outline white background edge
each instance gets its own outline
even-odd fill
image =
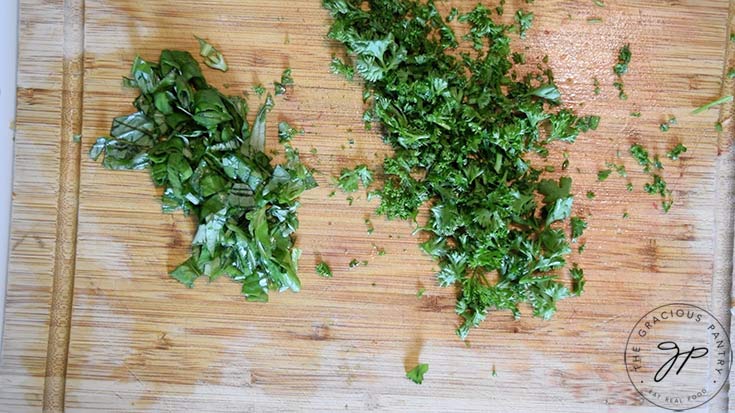
[[[14,143],[14,123],[16,108],[16,91],[18,44],[18,0],[9,0],[2,8],[6,10],[0,14],[0,62],[4,62],[0,66],[0,322],[0,349],[2,345],[4,321],[5,299],[7,285],[11,208],[13,177]]]

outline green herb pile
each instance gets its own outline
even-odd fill
[[[102,163],[106,168],[117,170],[149,169],[155,185],[163,188],[162,209],[168,213],[180,210],[196,219],[199,226],[193,241],[192,256],[170,274],[190,288],[201,275],[212,280],[224,275],[241,284],[243,293],[249,301],[268,301],[268,290],[300,290],[300,282],[296,272],[300,251],[294,247],[294,233],[298,227],[297,211],[299,195],[317,185],[311,173],[300,161],[296,150],[286,144],[286,162],[274,167],[265,151],[266,115],[275,105],[269,94],[251,126],[247,119],[248,105],[244,98],[224,95],[207,83],[199,65],[188,52],[165,50],[160,54],[160,62],[155,63],[136,58],[126,85],[139,90],[140,94],[134,101],[135,113],[114,119],[109,137],[100,137],[89,152],[92,159],[104,156]],[[208,55],[207,65],[226,71],[225,59],[204,41],[202,55]],[[276,92],[283,93],[288,85],[281,82]]]
[[[578,117],[571,109],[560,109],[560,94],[549,69],[522,75],[515,73],[513,63],[525,60],[511,54],[509,32],[525,35],[531,22],[530,12],[518,11],[515,26],[494,23],[491,10],[480,5],[464,15],[455,10],[445,19],[431,1],[391,0],[323,0],[333,19],[329,37],[345,45],[349,58],[334,58],[330,69],[351,79],[356,73],[365,80],[364,100],[370,104],[363,120],[382,124],[382,137],[396,152],[384,161],[385,183],[375,193],[382,199],[377,212],[389,218],[416,219],[420,206],[428,204],[431,213],[423,229],[430,238],[421,247],[441,266],[436,278],[442,286],[458,286],[456,312],[464,319],[457,332],[462,339],[494,309],[505,309],[520,317],[519,304],[530,303],[534,315],[548,319],[555,313],[557,300],[581,293],[584,283],[582,270],[575,266],[571,273],[571,291],[559,278],[558,272],[566,265],[571,250],[566,223],[572,212],[571,178],[541,179],[545,168],[537,169],[529,161],[532,153],[547,157],[547,146],[555,141],[573,143],[581,132],[597,128],[599,116]],[[341,179],[344,190],[356,189],[359,174],[346,170]],[[469,28],[460,40],[447,22],[456,18]],[[583,225],[575,223],[574,236],[580,236]]]

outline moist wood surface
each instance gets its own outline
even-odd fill
[[[455,336],[454,290],[435,287],[432,261],[420,252],[410,224],[371,217],[376,232],[369,236],[364,221],[376,207],[361,192],[351,207],[342,193],[331,198],[330,176],[361,162],[378,168],[387,150],[377,133],[363,131],[361,87],[329,74],[328,60],[342,49],[324,38],[330,20],[318,1],[84,1],[82,153],[86,152],[97,136],[107,134],[112,117],[132,111],[133,93],[120,85],[136,54],[155,60],[163,47],[198,51],[194,34],[209,39],[227,56],[230,72],[205,71],[212,83],[235,95],[261,82],[269,87],[285,67],[292,67],[297,87],[285,98],[277,99],[269,127],[269,149],[277,149],[275,124],[282,119],[304,128],[307,134],[294,140],[306,163],[318,170],[319,187],[302,197],[298,244],[304,251],[300,263],[303,292],[272,294],[270,304],[245,303],[236,284],[223,280],[186,290],[166,273],[187,257],[194,226],[181,214],[161,215],[158,194],[146,172],[109,172],[82,156],[80,168],[73,298],[64,405],[68,411],[285,411],[306,410],[626,412],[661,411],[644,402],[628,381],[622,356],[629,330],[644,313],[669,302],[685,302],[716,310],[729,306],[729,289],[722,292],[722,254],[732,251],[722,240],[733,232],[729,201],[731,168],[729,107],[692,116],[690,110],[729,92],[723,77],[728,58],[729,1],[607,1],[604,8],[578,1],[507,2],[506,19],[521,5],[537,14],[526,42],[514,38],[514,49],[527,52],[532,65],[547,54],[566,104],[586,114],[602,114],[602,127],[571,146],[556,145],[550,163],[560,166],[564,149],[568,151],[576,196],[575,213],[589,215],[585,254],[572,256],[589,277],[585,296],[561,302],[554,320],[512,319],[508,313],[494,313],[470,335],[468,347]],[[21,32],[13,221],[5,335],[0,366],[0,411],[38,411],[43,405],[51,301],[60,243],[73,241],[59,237],[62,155],[70,140],[61,122],[64,69],[64,39],[64,1],[21,0]],[[665,175],[677,200],[671,212],[664,216],[657,199],[641,192],[646,177],[625,152],[636,141],[661,155],[681,141],[690,148],[680,162],[666,162]],[[633,55],[630,74],[625,77],[628,101],[618,100],[612,70],[620,45],[630,42]],[[620,177],[597,183],[596,174],[619,150],[637,190],[628,194]],[[418,361],[431,364],[423,386],[414,385],[403,376]],[[326,281],[313,272],[319,257],[331,264],[336,277]],[[701,411],[726,411],[727,391]],[[657,126],[672,114],[679,123],[663,134]],[[370,262],[366,267],[347,268],[353,258]],[[714,132],[718,115],[724,121],[725,133]],[[600,80],[602,92],[594,96],[593,77]],[[451,4],[467,10],[474,2],[456,1]],[[602,17],[602,23],[590,24],[587,17]],[[593,201],[584,196],[589,189],[597,194]]]

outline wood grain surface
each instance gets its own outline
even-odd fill
[[[329,74],[328,60],[342,49],[324,38],[330,21],[317,0],[277,1],[233,1],[21,0],[19,77],[14,198],[5,334],[0,365],[0,411],[146,411],[311,411],[644,412],[662,411],[643,400],[627,379],[623,356],[626,339],[635,322],[650,309],[671,302],[688,302],[714,311],[723,323],[730,324],[733,166],[731,106],[691,116],[691,110],[733,90],[724,75],[733,61],[729,38],[733,6],[728,0],[606,1],[603,8],[577,0],[508,1],[505,9],[528,8],[537,15],[525,42],[514,37],[514,49],[526,52],[532,65],[547,55],[566,104],[584,113],[603,116],[600,130],[584,135],[574,146],[556,145],[550,158],[558,165],[568,149],[575,186],[575,212],[589,216],[585,254],[573,256],[588,276],[587,294],[562,302],[554,319],[545,322],[526,315],[517,322],[507,313],[495,313],[463,343],[455,336],[454,290],[435,286],[432,261],[420,252],[410,223],[386,221],[371,214],[376,205],[360,193],[351,207],[342,193],[330,198],[330,180],[341,168],[366,163],[377,168],[388,151],[377,133],[362,129],[361,86]],[[132,111],[133,93],[120,85],[136,54],[155,60],[163,47],[198,51],[193,34],[209,39],[225,54],[231,69],[226,73],[206,70],[211,83],[234,95],[261,83],[270,85],[285,67],[292,67],[297,86],[286,98],[278,99],[269,124],[269,149],[277,149],[275,125],[282,119],[305,128],[306,135],[295,140],[305,162],[318,170],[319,188],[305,194],[300,212],[301,293],[272,294],[269,304],[245,303],[236,284],[223,280],[186,289],[166,274],[188,256],[194,226],[185,216],[160,213],[159,195],[146,172],[112,172],[83,157],[74,170],[76,152],[86,153],[96,137],[107,133],[113,117]],[[666,162],[665,174],[677,201],[668,216],[661,211],[657,199],[641,192],[647,178],[624,152],[635,141],[662,155],[680,141],[690,148],[679,162]],[[623,43],[630,43],[634,60],[626,80],[627,101],[618,100],[611,68]],[[595,174],[621,150],[636,191],[628,194],[623,179],[613,177],[600,184]],[[403,375],[419,361],[431,365],[423,386],[412,384]],[[315,275],[314,264],[321,258],[331,264],[336,277],[326,280]],[[727,390],[697,412],[728,410]],[[657,128],[671,114],[679,123],[664,134]],[[83,133],[81,148],[69,144],[78,125]],[[351,259],[367,260],[369,265],[348,269]],[[447,3],[467,10],[476,2],[456,1]],[[369,216],[377,229],[369,236],[364,221]],[[62,306],[73,301],[70,325]],[[603,86],[600,95],[593,94],[595,76]],[[713,126],[719,118],[726,129],[719,135]],[[600,17],[603,23],[589,24],[588,17]],[[74,22],[83,22],[83,32],[75,32]],[[583,195],[591,190],[598,195],[592,201]],[[423,298],[416,298],[418,288],[427,288]]]

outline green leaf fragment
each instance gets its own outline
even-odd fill
[[[686,152],[687,152],[687,148],[681,143],[679,143],[671,150],[667,153],[667,157],[672,160],[678,160],[681,155],[682,154]]]
[[[333,275],[331,269],[328,264],[324,262],[321,262],[316,265],[315,269],[317,274],[322,277],[327,278],[331,278]]]
[[[733,101],[733,95],[728,95],[706,104],[690,112],[694,115],[699,114],[709,109],[723,104],[728,103]]]
[[[195,35],[194,37],[198,40],[200,47],[200,54],[204,59],[204,63],[211,68],[225,72],[229,69],[226,63],[223,55],[213,46],[205,40]]]
[[[406,377],[410,380],[417,384],[422,384],[424,379],[424,375],[428,372],[429,368],[429,364],[418,364],[418,365],[406,373]]]
[[[249,105],[239,96],[227,96],[207,84],[195,59],[187,52],[163,50],[158,63],[135,59],[127,85],[139,90],[140,95],[134,102],[137,112],[113,120],[109,136],[99,137],[90,150],[90,157],[110,169],[149,169],[155,186],[162,187],[162,210],[168,214],[179,210],[193,218],[199,227],[192,242],[191,257],[172,271],[170,276],[191,288],[198,277],[205,276],[212,280],[224,276],[241,284],[241,291],[248,301],[266,302],[270,290],[299,290],[301,285],[297,275],[297,264],[300,252],[294,245],[294,234],[298,225],[297,212],[299,195],[317,185],[310,170],[300,163],[296,149],[286,146],[286,163],[274,166],[265,151],[265,117],[273,104],[269,97],[259,111],[252,128],[247,118]],[[205,49],[208,55],[215,56],[213,50]]]

